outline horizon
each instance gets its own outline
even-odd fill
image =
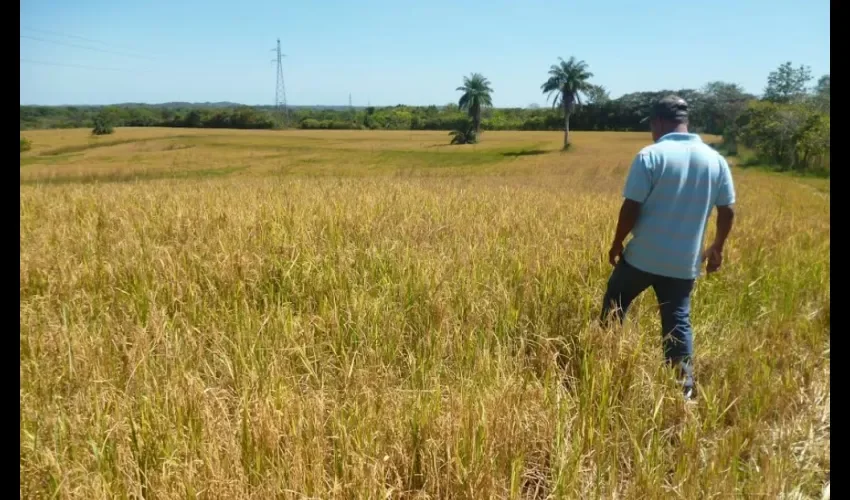
[[[21,103],[19,107],[103,107],[142,106],[159,107],[171,105],[210,106],[232,107],[241,106],[256,108],[266,107],[271,108],[275,107],[273,103],[259,104],[251,104],[225,100],[221,101],[187,101],[178,100],[174,101],[154,102],[123,102],[88,104],[65,103],[61,104],[29,104]],[[409,104],[403,103],[380,105],[369,104],[365,105],[331,104],[286,104],[290,108],[332,108],[342,110],[352,108],[356,110],[362,110],[370,107],[379,108],[390,108],[398,106],[420,108],[434,106],[438,108],[444,108],[449,105],[458,105],[454,101],[440,104]],[[540,109],[553,109],[551,104],[530,103],[525,106],[493,106],[488,109],[498,110],[521,109],[531,109],[531,104],[537,104]],[[660,90],[640,90],[609,98],[613,101],[630,94],[660,92],[667,89]],[[684,90],[701,90],[699,89],[678,89],[673,93]],[[756,97],[762,95],[757,93]],[[585,106],[589,104],[581,104]]]
[[[613,98],[645,89],[697,89],[714,80],[740,84],[750,94],[761,95],[769,73],[786,61],[811,67],[813,80],[830,72],[829,4],[822,0],[814,4],[757,0],[742,6],[730,0],[712,4],[683,4],[674,9],[623,2],[576,6],[552,5],[543,0],[529,0],[520,6],[503,0],[457,5],[446,0],[434,0],[426,5],[401,6],[387,0],[367,0],[359,3],[330,0],[320,5],[280,5],[262,0],[234,14],[228,2],[188,0],[177,5],[158,0],[141,5],[84,0],[72,6],[55,0],[34,0],[20,5],[20,105],[73,106],[103,106],[107,103],[231,102],[260,107],[274,103],[276,70],[272,60],[276,39],[281,39],[287,99],[289,106],[344,106],[350,94],[356,107],[444,105],[457,100],[463,77],[478,71],[491,81],[496,108],[527,108],[532,102],[546,108],[548,99],[539,90],[552,64],[572,56],[585,61],[594,75],[590,82],[605,86]],[[462,25],[463,37],[484,49],[459,52],[454,19],[477,19]],[[688,35],[671,45],[669,31],[687,25]]]

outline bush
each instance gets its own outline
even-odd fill
[[[783,169],[822,171],[828,169],[830,150],[830,116],[804,103],[775,103],[766,101],[752,102],[747,109],[738,119],[734,131],[743,144],[754,151],[759,161],[775,165]]]
[[[114,132],[112,124],[109,121],[102,117],[96,117],[94,121],[94,128],[92,132],[93,135],[106,135],[111,134]]]
[[[316,129],[320,128],[321,124],[318,120],[312,118],[308,118],[301,121],[301,128],[304,129]]]
[[[27,138],[21,137],[20,140],[20,152],[23,152],[28,151],[31,149],[32,145],[31,141]]]
[[[450,131],[449,134],[452,138],[450,144],[452,145],[473,144],[477,143],[477,137],[476,132],[471,121],[467,120],[468,121],[454,130]]]

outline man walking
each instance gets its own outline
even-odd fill
[[[692,361],[693,351],[693,336],[690,319],[690,296],[702,262],[707,260],[706,271],[711,273],[720,269],[724,245],[732,227],[734,212],[735,192],[729,166],[724,158],[701,140],[699,136],[688,132],[688,104],[678,96],[670,95],[654,103],[648,117],[654,143],[640,151],[631,165],[623,193],[625,199],[620,210],[615,236],[609,252],[609,260],[614,269],[609,279],[602,309],[603,325],[613,315],[622,323],[628,307],[635,298],[649,287],[653,288],[659,303],[664,340],[664,352],[666,361],[678,369],[686,398],[690,399],[694,393]],[[717,207],[717,231],[713,244],[703,253],[703,243],[708,218],[713,207]],[[624,251],[624,241],[629,232],[633,237]]]

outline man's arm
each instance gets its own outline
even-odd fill
[[[734,207],[736,195],[730,167],[724,158],[721,157],[721,175],[719,188],[717,198],[715,202],[718,214],[716,235],[714,245],[716,249],[721,251],[731,230],[734,218]]]
[[[730,233],[733,225],[735,213],[734,213],[734,205],[728,205],[726,206],[717,206],[717,211],[716,234],[714,242],[712,246],[721,252]]]
[[[643,154],[638,154],[631,165],[623,192],[624,200],[621,206],[613,242],[609,254],[609,261],[613,266],[621,256],[625,239],[635,226],[639,216],[642,204],[647,198],[652,189],[652,181],[651,170],[648,158]]]
[[[619,212],[619,216],[614,238],[614,244],[621,246],[625,239],[635,226],[640,212],[641,203],[631,199],[625,198],[622,204]]]
[[[716,271],[721,267],[723,259],[723,250],[727,239],[732,229],[735,213],[734,214],[735,191],[730,169],[725,160],[721,158],[721,180],[717,198],[715,202],[717,212],[716,233],[714,243],[709,247],[708,252],[704,255],[704,259],[708,258],[707,272],[711,273]]]

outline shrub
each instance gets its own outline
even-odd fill
[[[317,129],[321,127],[321,123],[317,120],[312,118],[308,118],[301,121],[301,129]]]
[[[760,161],[775,165],[783,169],[826,171],[829,160],[830,146],[830,116],[804,103],[775,103],[766,101],[752,102],[737,121],[735,129],[743,144],[753,150]]]
[[[21,137],[20,140],[20,152],[23,152],[28,151],[31,149],[32,145],[31,141],[27,138]]]
[[[106,135],[111,134],[114,132],[112,124],[108,120],[103,117],[98,116],[94,120],[94,128],[92,132],[93,135]]]
[[[466,122],[460,125],[454,130],[450,131],[449,134],[452,138],[450,144],[454,145],[457,144],[473,144],[477,142],[477,135],[471,120],[467,120]]]

